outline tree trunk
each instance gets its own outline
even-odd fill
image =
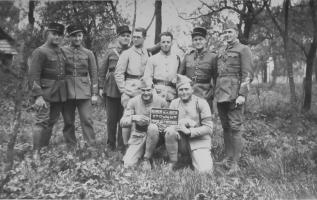
[[[316,7],[314,1],[315,0],[310,0],[311,18],[312,16],[314,34],[313,41],[311,44],[309,51],[307,55],[306,62],[306,71],[304,85],[304,94],[303,111],[307,111],[310,110],[311,106],[312,92],[312,78],[314,62],[316,56],[317,44],[317,25],[316,12]]]
[[[317,62],[313,62],[316,64],[314,64],[315,66],[315,70],[314,68],[315,72],[315,81],[317,84]]]
[[[293,73],[293,64],[289,55],[289,42],[288,27],[289,19],[288,21],[289,14],[290,0],[285,0],[284,3],[284,11],[285,9],[284,20],[285,26],[283,39],[284,45],[284,54],[286,62],[287,68],[288,77],[289,81],[290,93],[290,102],[294,109],[295,107],[296,98],[295,85]]]
[[[137,1],[135,0],[134,1],[134,12],[132,25],[132,29],[131,40],[130,40],[132,44],[132,39],[135,28],[136,20],[137,5]]]
[[[312,78],[314,61],[317,47],[317,41],[315,40],[311,45],[309,53],[306,60],[306,71],[304,85],[304,94],[303,111],[307,111],[310,110],[311,106],[312,94]]]
[[[263,63],[262,66],[263,79],[263,83],[267,83],[267,64],[265,63]]]
[[[160,36],[162,28],[162,11],[161,9],[162,5],[162,1],[160,0],[156,0],[155,3],[155,14],[156,18],[155,35],[155,44],[159,42],[160,40]]]

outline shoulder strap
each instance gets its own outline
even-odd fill
[[[120,57],[120,55],[116,49],[117,48],[113,48],[114,53],[119,57]]]
[[[196,111],[198,112],[199,118],[199,123],[201,126],[201,111],[199,107],[199,98],[196,98]]]
[[[181,61],[179,55],[176,55],[178,61],[178,65],[177,72],[181,64]]]

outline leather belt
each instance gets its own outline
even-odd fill
[[[125,76],[126,80],[127,78],[132,79],[139,79],[143,76],[141,75],[134,75],[126,73]]]
[[[208,79],[202,79],[198,78],[195,76],[191,78],[194,83],[210,83],[210,80]]]
[[[65,76],[64,75],[50,74],[42,74],[41,78],[43,79],[58,80],[64,80]]]
[[[135,124],[135,127],[136,131],[141,132],[146,132],[148,129],[148,125],[144,126],[141,126],[137,124]]]
[[[86,72],[69,72],[67,70],[65,74],[67,75],[80,77],[84,77],[88,76],[88,73]]]
[[[176,84],[175,84],[170,81],[163,81],[165,80],[155,79],[154,77],[153,82],[154,84],[165,85],[165,86],[176,87]]]
[[[229,76],[240,77],[240,74],[234,73],[222,73],[224,74],[219,74],[219,77],[224,77]]]

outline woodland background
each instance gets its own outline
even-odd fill
[[[33,50],[43,43],[42,32],[48,22],[55,21],[67,24],[80,21],[86,28],[85,46],[93,51],[98,61],[102,59],[104,51],[113,43],[115,36],[115,27],[121,24],[129,24],[133,31],[138,17],[138,5],[142,4],[142,0],[128,2],[126,6],[133,7],[134,12],[131,18],[124,18],[118,7],[118,1],[31,1],[0,1],[0,27],[14,39],[13,43],[18,52],[9,63],[0,62],[0,198],[44,198],[51,199],[60,198],[141,199],[195,199],[199,193],[203,193],[201,199],[317,199],[317,98],[316,89],[317,65],[316,61],[317,39],[317,2],[313,0],[281,0],[279,4],[272,4],[272,0],[196,0],[198,6],[190,13],[177,13],[180,18],[190,22],[194,26],[199,25],[208,28],[208,48],[216,50],[222,44],[220,30],[222,23],[234,16],[238,23],[241,42],[250,46],[254,56],[254,68],[256,77],[252,84],[251,91],[246,108],[245,138],[246,144],[240,164],[242,171],[236,176],[226,176],[221,168],[216,167],[214,175],[202,175],[187,169],[172,172],[166,169],[162,158],[156,159],[156,169],[148,172],[138,168],[128,170],[121,167],[121,153],[111,151],[105,148],[106,132],[106,117],[103,105],[94,107],[94,124],[98,140],[98,149],[90,149],[85,146],[77,120],[76,136],[81,139],[76,151],[67,151],[62,138],[62,121],[55,127],[50,147],[43,150],[40,162],[33,160],[31,155],[32,137],[32,104],[28,97],[27,78],[28,60]],[[166,0],[152,0],[154,9],[153,17],[148,19],[149,23],[147,27],[155,26],[155,44],[162,29],[162,5]],[[212,142],[212,156],[218,161],[222,154],[222,132],[218,118]],[[180,51],[181,56],[191,48],[177,41],[176,46]],[[169,28],[177,36],[180,27]]]

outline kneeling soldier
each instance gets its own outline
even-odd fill
[[[144,163],[146,166],[150,166],[152,154],[158,144],[162,143],[163,139],[161,134],[157,125],[150,123],[150,113],[152,108],[167,108],[166,102],[163,98],[159,97],[154,91],[153,82],[149,79],[141,79],[141,82],[139,88],[141,90],[141,94],[131,99],[128,103],[123,116],[120,123],[122,127],[127,128],[131,128],[131,136],[128,142],[129,146],[123,159],[125,167],[136,165],[141,158],[144,157]]]
[[[166,134],[165,139],[166,148],[169,155],[170,162],[175,165],[178,161],[178,151],[182,154],[189,154],[191,158],[193,166],[195,169],[201,172],[212,172],[213,168],[213,163],[210,150],[211,148],[211,136],[213,125],[210,108],[206,100],[196,96],[193,93],[192,81],[188,78],[182,75],[177,75],[177,79],[176,86],[179,98],[172,101],[170,105],[170,109],[174,109],[179,111],[179,124],[176,126],[171,126],[165,129]]]

